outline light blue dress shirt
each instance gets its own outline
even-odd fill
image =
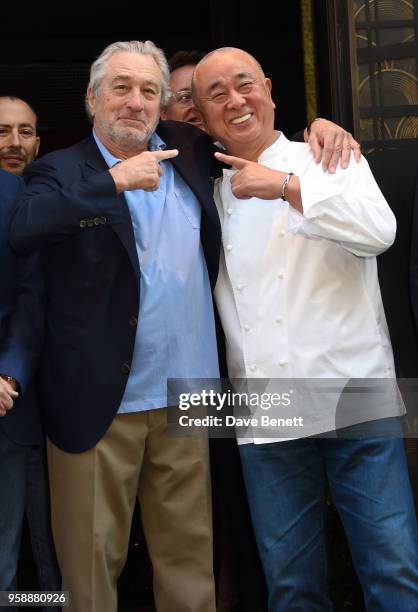
[[[218,378],[219,374],[214,317],[211,290],[200,238],[201,207],[195,195],[168,161],[162,161],[163,173],[157,190],[149,193],[141,189],[123,192],[131,215],[140,267],[140,309],[131,369],[119,413],[135,412],[173,405],[175,398],[167,398],[167,379],[174,378],[198,379],[205,378]],[[113,156],[100,141],[93,130],[93,135],[101,153],[110,168],[121,160]],[[150,150],[165,149],[165,144],[155,132],[150,141]]]

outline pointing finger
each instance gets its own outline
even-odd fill
[[[176,149],[172,149],[174,150],[165,150],[153,151],[151,152],[157,162],[168,159],[178,156],[179,151]]]
[[[245,167],[245,166],[248,162],[247,160],[240,158],[224,154],[219,152],[215,152],[215,157],[221,162],[234,167],[239,170]]]

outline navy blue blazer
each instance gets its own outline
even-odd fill
[[[69,148],[51,153],[30,165],[25,174],[27,189],[17,202],[12,215],[11,236],[13,247],[22,254],[41,248],[41,261],[46,287],[47,331],[41,370],[42,407],[45,412],[45,430],[55,444],[69,452],[81,452],[94,446],[104,435],[119,408],[129,374],[134,346],[139,306],[138,259],[130,214],[123,194],[117,195],[113,179],[94,141],[91,137]],[[157,132],[170,148],[179,148],[179,155],[170,161],[194,192],[202,206],[201,239],[212,289],[217,279],[221,234],[220,224],[213,198],[211,176],[213,160],[212,142],[204,133],[188,124],[166,121],[159,124]]]
[[[0,428],[15,444],[28,445],[40,443],[42,438],[38,406],[34,385],[30,382],[39,359],[42,345],[44,322],[43,318],[42,289],[37,252],[28,257],[15,255],[8,244],[9,217],[11,204],[25,186],[22,179],[0,169],[0,373],[12,376],[18,381],[22,391],[13,408],[0,418]]]

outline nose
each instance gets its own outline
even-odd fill
[[[129,109],[130,109],[137,112],[143,110],[144,106],[142,94],[138,88],[133,88],[130,93],[130,94],[127,105]]]
[[[244,96],[238,91],[234,89],[231,89],[228,94],[228,106],[231,108],[238,108],[245,104],[246,102],[245,96]]]
[[[18,129],[12,129],[9,134],[8,140],[9,146],[21,147],[21,142],[20,135]]]

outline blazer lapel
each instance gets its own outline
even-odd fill
[[[213,160],[212,144],[208,136],[193,128],[190,134],[185,131],[187,127],[182,123],[171,121],[161,121],[157,128],[157,132],[166,144],[166,149],[172,149],[176,148],[180,151],[178,156],[170,160],[176,170],[190,187],[198,199],[206,213],[215,221],[217,218],[216,208],[213,202],[213,189],[209,178]]]
[[[118,205],[122,212],[122,223],[112,226],[113,231],[118,235],[127,252],[132,265],[137,275],[139,276],[140,270],[136,247],[136,243],[130,213],[126,200],[123,194],[116,194],[115,197],[118,201]],[[88,176],[92,173],[99,172],[109,169],[97,146],[92,136],[87,142],[86,155],[86,166],[85,175]]]

